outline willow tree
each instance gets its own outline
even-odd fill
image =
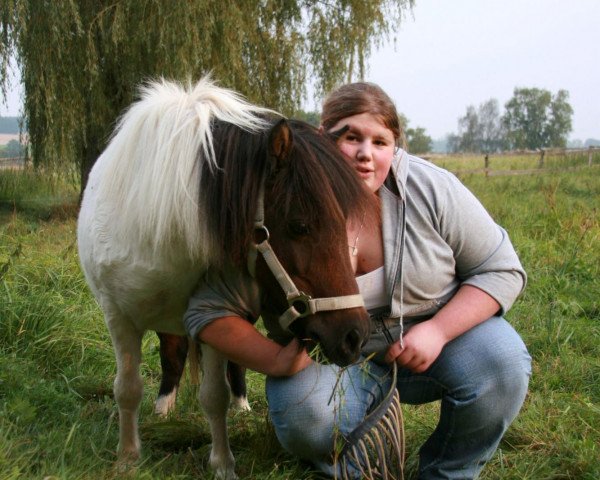
[[[178,80],[194,79],[210,72],[220,84],[241,92],[254,102],[292,114],[306,97],[306,84],[309,79],[319,93],[346,79],[361,77],[365,70],[365,61],[372,48],[396,32],[404,13],[413,6],[414,0],[208,0],[185,1],[143,0],[3,0],[0,10],[0,85],[5,95],[9,74],[9,58],[16,58],[24,91],[24,114],[31,142],[34,164],[49,167],[69,165],[78,167],[84,188],[90,168],[101,151],[118,116],[135,97],[137,86],[145,80],[160,76]]]

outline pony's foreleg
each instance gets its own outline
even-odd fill
[[[232,409],[243,411],[250,411],[251,409],[247,399],[247,391],[245,377],[246,369],[243,367],[228,360],[227,367],[227,376],[233,397],[231,403]]]
[[[212,439],[212,446],[209,462],[217,477],[224,480],[232,480],[237,479],[234,469],[235,461],[229,445],[227,430],[226,419],[230,398],[230,392],[226,377],[226,359],[214,349],[206,344],[201,345],[203,377],[199,392],[199,400],[210,427]]]
[[[155,403],[155,407],[154,412],[159,415],[165,416],[175,408],[175,403],[181,377],[184,369],[186,357],[188,352],[188,337],[156,332],[160,341],[160,356],[162,371],[162,376],[159,394]]]
[[[138,414],[143,392],[143,384],[139,369],[141,361],[141,344],[143,333],[137,330],[125,320],[113,318],[107,321],[114,347],[117,365],[117,372],[114,384],[114,393],[119,412],[119,432],[118,459],[119,463],[127,465],[136,461],[140,457],[141,446],[138,431]]]

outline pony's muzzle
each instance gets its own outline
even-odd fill
[[[364,308],[356,308],[352,309],[313,315],[310,319],[306,329],[306,336],[316,343],[321,345],[323,352],[329,361],[341,367],[346,366],[358,360],[363,346],[369,337],[369,317]]]

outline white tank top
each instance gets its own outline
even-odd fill
[[[365,309],[370,310],[380,307],[386,306],[388,302],[385,289],[385,283],[384,266],[360,276],[356,277],[357,284],[365,302]]]

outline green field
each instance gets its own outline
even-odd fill
[[[541,152],[530,152],[489,154],[487,166],[491,174],[510,171],[528,170],[542,168],[554,171],[586,167],[591,163],[596,166],[600,164],[600,147],[591,149],[571,150],[562,150],[558,149],[545,151],[542,159]],[[486,168],[485,157],[483,153],[478,155],[457,153],[452,155],[432,154],[426,156],[426,158],[436,164],[453,172],[461,172]]]
[[[100,311],[88,291],[79,268],[75,238],[77,192],[72,183],[29,172],[0,171],[0,479],[109,479],[118,476],[113,469],[117,439],[117,408],[111,396],[112,380],[115,369],[111,344]],[[486,177],[478,174],[461,177],[509,233],[529,275],[528,287],[507,317],[522,335],[534,360],[533,375],[523,411],[509,430],[492,461],[483,472],[482,479],[561,479],[594,480],[600,478],[600,224],[600,171],[594,167],[566,173],[551,172],[534,176]],[[140,420],[143,445],[143,460],[129,478],[146,479],[212,478],[207,468],[210,437],[187,377],[178,400],[177,412],[164,421],[152,415],[152,406],[159,382],[158,340],[152,332],[144,340],[145,355],[142,370],[146,385]],[[237,459],[238,473],[242,479],[317,479],[309,468],[281,450],[268,424],[262,375],[249,374],[251,412],[231,413],[229,420],[232,448]],[[437,416],[437,404],[404,407],[409,478],[415,478],[417,448],[432,430]]]

